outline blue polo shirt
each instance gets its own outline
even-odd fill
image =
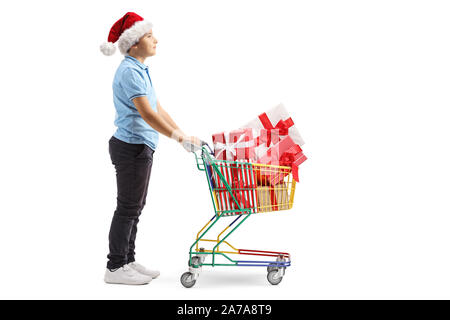
[[[122,61],[117,70],[113,82],[113,99],[116,111],[115,124],[117,129],[114,135],[117,139],[133,144],[145,144],[155,151],[160,137],[158,132],[145,122],[131,100],[137,97],[146,96],[153,110],[157,113],[157,101],[155,92],[150,77],[147,66],[143,64],[133,57],[129,56],[125,56],[124,60]]]

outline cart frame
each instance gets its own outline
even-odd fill
[[[190,246],[189,255],[189,272],[184,273],[181,278],[182,284],[186,287],[192,287],[195,283],[203,266],[256,266],[267,267],[268,279],[271,284],[278,284],[281,280],[285,273],[285,269],[291,265],[291,258],[289,253],[283,252],[243,249],[238,249],[225,240],[252,215],[258,212],[256,206],[245,208],[241,204],[236,198],[233,191],[237,191],[230,184],[219,168],[220,164],[235,165],[237,169],[248,170],[249,177],[254,178],[254,168],[269,168],[276,169],[291,170],[290,167],[277,166],[246,162],[218,160],[213,157],[213,152],[207,144],[208,149],[203,145],[200,158],[194,151],[196,160],[197,170],[205,172],[212,201],[215,213],[213,217],[198,231],[195,242]],[[222,210],[218,210],[219,205],[215,192],[212,179],[208,171],[208,167],[215,173],[213,177],[217,177],[226,189],[229,197],[236,209]],[[228,216],[238,214],[238,216],[218,234],[216,239],[208,239],[204,237],[212,227],[224,216]],[[274,258],[275,260],[267,261],[270,259],[260,260],[234,260],[228,256],[231,254],[260,256]],[[295,191],[295,180],[291,180],[291,185],[288,205],[286,209],[292,208]],[[210,251],[198,246],[200,242],[216,243]],[[217,263],[216,258],[219,256],[224,257],[228,263]],[[219,250],[221,246],[227,245],[229,250]],[[211,255],[211,263],[205,263],[205,259]]]

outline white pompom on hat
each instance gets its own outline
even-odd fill
[[[110,56],[114,54],[116,50],[114,43],[110,42],[106,42],[102,44],[101,43],[100,49],[103,54],[107,56]]]
[[[116,50],[115,43],[117,42],[120,52],[124,55],[126,55],[129,49],[138,42],[140,38],[151,30],[153,26],[150,22],[146,21],[140,16],[133,12],[127,12],[122,18],[115,22],[110,31],[108,37],[108,42],[103,43],[100,47],[100,51],[105,55],[109,56],[114,54]]]

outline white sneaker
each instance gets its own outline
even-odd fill
[[[139,264],[135,262],[130,262],[132,263],[128,263],[128,266],[138,272],[143,275],[148,276],[154,279],[158,277],[160,274],[160,272],[156,270],[150,270]]]
[[[142,274],[133,269],[127,265],[122,266],[124,267],[119,268],[114,271],[107,269],[105,273],[104,280],[106,283],[115,284],[138,285],[148,284],[152,279],[152,277]]]

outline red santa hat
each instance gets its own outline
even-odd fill
[[[129,49],[138,42],[140,38],[151,30],[153,26],[150,22],[146,21],[140,16],[133,12],[127,12],[122,18],[115,22],[110,30],[108,38],[108,42],[103,43],[100,47],[101,52],[108,56],[115,54],[116,49],[115,45],[116,41],[120,52],[124,55],[126,55]]]

